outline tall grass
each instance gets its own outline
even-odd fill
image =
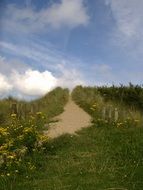
[[[32,169],[36,169],[33,163],[33,155],[43,154],[44,147],[49,140],[47,136],[43,134],[43,130],[45,125],[55,116],[59,114],[64,110],[64,106],[68,100],[68,89],[63,89],[59,87],[37,100],[30,102],[19,101],[15,99],[11,98],[5,99],[6,100],[1,100],[0,104],[2,107],[1,111],[0,136],[0,169],[3,179],[10,176],[15,176],[15,174],[23,172],[27,170],[27,168]],[[21,110],[22,107],[25,110]]]
[[[57,88],[50,92],[44,96],[38,99],[28,102],[19,100],[11,97],[1,100],[0,101],[0,124],[6,123],[11,114],[13,113],[17,115],[18,119],[22,119],[25,120],[30,115],[34,115],[38,112],[42,112],[45,116],[47,119],[47,120],[59,114],[63,111],[63,108],[67,101],[68,101],[68,97],[69,91],[68,89],[62,89],[61,87],[57,87]]]
[[[124,126],[143,126],[143,119],[142,112],[139,110],[141,109],[133,109],[134,103],[133,101],[132,106],[132,108],[122,103],[119,102],[121,101],[114,101],[114,93],[112,99],[108,98],[108,99],[101,95],[101,94],[98,87],[86,87],[78,86],[73,90],[72,95],[72,97],[76,103],[80,106],[93,117],[93,122],[97,122],[99,120],[103,120],[104,123],[108,123],[109,122],[110,124],[117,125],[117,124],[123,127]],[[103,87],[100,87],[100,91],[102,88]],[[103,89],[105,88],[104,86]],[[110,92],[110,87],[109,90]]]
[[[96,87],[97,91],[99,92],[101,96],[103,96],[105,101],[107,101],[111,100],[115,102],[115,103],[122,104],[124,107],[125,105],[129,108],[134,110],[135,109],[139,109],[137,110],[143,111],[143,86],[135,85],[129,83],[129,85],[125,86],[124,85],[116,86],[107,87],[107,86]]]

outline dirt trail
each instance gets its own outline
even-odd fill
[[[57,117],[59,120],[58,122],[51,125],[49,129],[46,133],[49,137],[54,138],[63,134],[68,133],[73,134],[77,131],[84,127],[88,127],[90,125],[91,117],[84,111],[78,106],[70,99],[65,108],[63,113]]]

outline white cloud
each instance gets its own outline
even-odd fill
[[[79,84],[86,84],[82,79],[80,72],[78,72],[73,69],[69,70],[61,66],[61,68],[63,68],[61,75],[58,77],[54,77],[52,73],[48,71],[41,72],[37,70],[33,70],[29,69],[22,73],[15,71],[12,72],[9,78],[5,75],[0,74],[0,94],[2,97],[6,95],[11,94],[17,97],[26,98],[35,98],[43,95],[55,88],[57,86],[66,87],[71,89],[75,86]]]
[[[8,5],[6,9],[2,18],[1,19],[1,23],[3,31],[7,30],[10,32],[23,32],[27,33],[40,32],[46,32],[51,27],[55,29],[60,28],[65,26],[66,27],[72,28],[76,27],[80,25],[85,25],[89,22],[89,17],[87,13],[87,9],[84,4],[82,0],[61,0],[61,1],[57,3],[52,3],[51,6],[46,7],[48,8],[43,8],[38,11],[30,7],[21,8],[14,5]]]
[[[56,77],[54,77],[52,73],[47,70],[41,72],[37,70],[32,69],[19,61],[13,61],[15,60],[8,61],[5,57],[1,56],[0,57],[0,69],[1,67],[0,76],[0,97],[3,97],[11,94],[15,96],[24,98],[29,96],[29,98],[36,97],[40,96],[45,94],[51,90],[57,85],[57,81]]]
[[[58,86],[65,87],[67,87],[71,89],[76,85],[81,84],[86,84],[80,71],[78,71],[67,62],[63,61],[65,63],[58,64],[56,65],[58,73],[54,76],[52,72],[46,70],[42,72],[36,69],[33,69],[21,66],[21,70],[20,67],[20,62],[16,63],[14,61],[10,62],[6,59],[4,57],[0,57],[0,66],[2,66],[2,70],[0,72],[0,97],[4,97],[8,95],[11,95],[19,98],[30,99],[36,98],[43,95],[47,93],[53,89]],[[9,75],[6,74],[9,73]]]
[[[106,0],[106,4],[110,6],[113,16],[116,22],[118,28],[120,32],[126,36],[128,38],[136,38],[141,35],[143,35],[143,19],[142,21],[143,14],[143,10],[142,12],[143,6],[143,1],[141,0]]]
[[[21,74],[17,72],[12,73],[12,79],[14,88],[19,92],[26,95],[31,96],[40,96],[45,94],[54,88],[57,84],[57,79],[53,76],[51,72],[47,71],[41,72],[35,70],[31,70],[29,69],[23,74]]]
[[[9,82],[7,78],[4,74],[0,73],[0,97],[4,94],[8,93],[11,89],[12,91],[12,86]],[[2,71],[5,70],[9,69],[8,68],[6,64],[5,63],[5,57],[1,56],[0,57],[0,67]]]
[[[0,73],[0,96],[10,91],[11,89],[12,91],[12,86],[9,82],[5,76]]]
[[[4,97],[8,95],[12,95],[21,99],[31,99],[39,97],[47,93],[54,88],[58,86],[72,88],[77,85],[107,85],[111,85],[114,80],[115,85],[120,82],[125,84],[125,81],[130,81],[134,83],[141,83],[143,76],[142,78],[141,72],[137,71],[128,70],[128,72],[124,71],[120,71],[117,73],[113,73],[113,68],[106,64],[95,64],[91,67],[84,71],[83,71],[74,65],[71,66],[70,61],[69,63],[64,60],[63,63],[56,65],[58,72],[55,76],[53,73],[48,70],[41,72],[36,69],[31,69],[26,67],[20,71],[20,68],[10,69],[9,72],[6,68],[6,71],[4,67],[10,64],[4,57],[0,57],[3,62],[3,74],[0,70],[0,97]]]
[[[127,63],[130,67],[131,61],[134,65],[134,63],[139,64],[138,67],[142,65],[143,53],[142,55],[143,49],[143,10],[143,1],[141,0],[105,0],[106,4],[110,9],[112,14],[111,14],[113,18],[112,29],[113,29],[111,34],[110,43],[111,44],[116,47],[120,49],[122,52],[127,58]]]
[[[67,26],[72,28],[77,26],[80,25],[85,25],[88,23],[89,17],[88,17],[86,9],[84,5],[83,4],[83,0],[62,0],[60,4],[59,3],[55,4],[54,4],[46,11],[41,12],[42,17],[41,18],[45,19],[46,17],[46,22],[47,22],[53,26],[54,28],[58,28],[63,25]]]
[[[78,59],[71,56],[69,57],[56,49],[56,48],[51,46],[47,43],[42,44],[38,42],[35,44],[34,42],[30,41],[29,42],[29,46],[26,46],[21,44],[17,44],[9,43],[4,41],[0,41],[0,48],[4,49],[5,51],[6,52],[18,57],[20,61],[21,57],[27,60],[34,65],[34,68],[40,67],[45,70],[50,70],[53,72],[59,74],[57,75],[64,74],[65,69],[67,74],[68,71],[74,70],[73,75],[75,75],[74,73],[78,71],[75,70],[79,70],[81,71],[81,67],[85,64]],[[4,69],[1,70],[6,70],[6,64],[8,68],[9,67],[18,68],[21,64],[21,67],[24,67],[24,66],[21,62],[16,60],[12,61],[13,60],[9,61],[6,60],[2,65],[0,61],[0,67]],[[29,66],[25,64],[25,70],[29,67]],[[76,77],[75,80],[76,78],[78,79],[80,77]],[[31,63],[31,67],[32,69],[32,65]],[[70,76],[70,71],[69,74]],[[10,63],[11,61],[11,65]],[[16,63],[17,61],[17,65]],[[63,63],[64,61],[64,65]]]

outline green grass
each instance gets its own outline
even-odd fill
[[[100,122],[93,122],[93,126],[82,130],[75,135],[65,135],[47,142],[41,149],[37,149],[31,153],[30,152],[25,156],[21,167],[18,173],[14,170],[4,176],[0,176],[0,190],[68,190],[142,190],[143,188],[143,128],[135,127],[134,128],[132,123],[128,128],[124,126],[118,128],[110,123]],[[38,105],[38,111],[42,111],[45,113],[49,113],[47,117],[51,118],[63,110],[63,108],[68,98],[68,90],[62,93],[60,87],[47,96],[36,101],[36,105]],[[88,111],[92,104],[91,103],[96,101],[96,95],[87,89],[86,93],[79,90],[77,94],[77,103],[86,111]],[[37,168],[31,169],[30,163]],[[97,120],[97,118],[89,112],[94,119]]]
[[[3,178],[2,176],[0,183],[0,189],[3,190],[62,190],[111,190],[126,190],[142,190],[143,188],[143,129],[141,128],[120,129],[107,127],[98,127],[92,126],[91,128],[84,129],[75,136],[65,135],[50,141],[47,145],[46,152],[40,155],[37,153],[30,158],[37,166],[37,170],[29,172],[14,177],[14,176]]]
[[[36,163],[33,162],[37,161],[35,159],[39,158],[39,154],[43,154],[43,147],[46,142],[48,138],[43,134],[43,130],[48,130],[48,124],[52,121],[53,117],[59,114],[64,111],[64,106],[68,100],[69,93],[68,89],[63,89],[59,87],[50,92],[45,96],[34,101],[28,102],[23,102],[16,99],[11,98],[5,99],[0,101],[0,161],[0,176],[5,180],[6,176],[12,176],[17,173],[21,174],[26,172],[34,168]],[[11,112],[11,105],[15,105],[15,113]],[[30,108],[37,108],[38,109],[32,109],[32,113]],[[4,186],[2,181],[1,187]]]
[[[41,113],[45,114],[47,122],[53,117],[58,115],[63,112],[65,104],[67,103],[69,95],[69,91],[68,89],[64,89],[60,87],[57,87],[48,93],[44,96],[40,98],[29,102],[16,99],[11,97],[1,100],[0,101],[0,125],[7,125],[8,122],[10,117],[11,113],[16,113],[18,118],[21,120],[25,120],[30,117],[28,116],[30,115],[34,115],[34,117],[37,112],[43,112]],[[14,106],[14,109],[11,107]]]

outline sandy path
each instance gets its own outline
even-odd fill
[[[56,123],[51,125],[49,129],[46,133],[49,137],[54,138],[63,134],[68,133],[72,134],[84,127],[88,127],[90,125],[91,117],[84,111],[79,107],[71,100],[69,100],[69,101],[65,107],[64,112],[60,115],[57,118],[60,120]]]

